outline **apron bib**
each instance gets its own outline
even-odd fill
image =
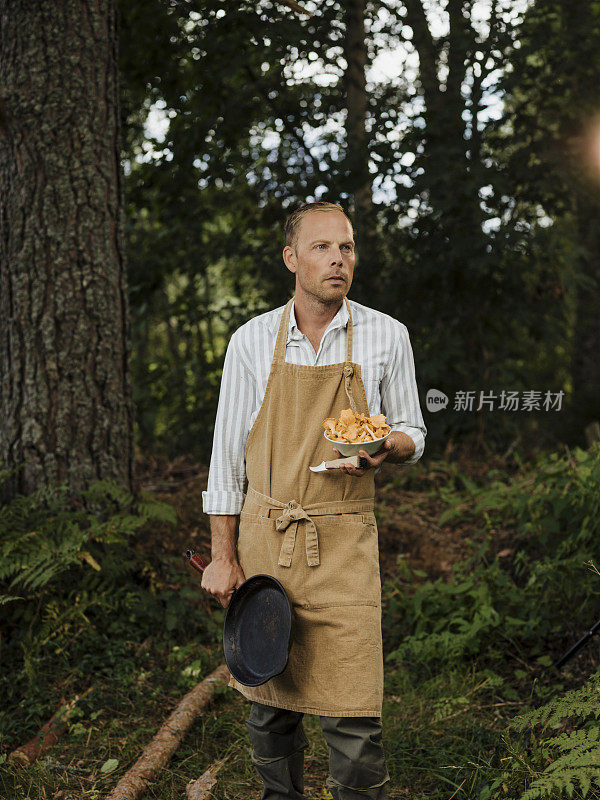
[[[285,306],[278,333],[265,396],[247,440],[245,452],[248,489],[239,520],[238,559],[246,578],[261,573],[275,576],[285,588],[293,608],[292,641],[288,664],[284,673],[255,688],[241,685],[231,676],[229,683],[249,700],[285,709],[326,716],[381,716],[383,691],[383,667],[378,533],[374,513],[374,469],[357,478],[336,470],[314,474],[308,467],[333,457],[332,445],[324,439],[322,421],[329,416],[338,418],[341,410],[350,406],[354,411],[370,414],[359,364],[352,363],[352,318],[348,301],[346,362],[316,367],[286,363],[285,355],[292,298]]]

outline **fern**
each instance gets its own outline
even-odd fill
[[[538,798],[585,797],[598,796],[594,787],[600,787],[600,726],[597,722],[600,712],[600,672],[592,676],[584,686],[579,689],[569,691],[553,699],[539,709],[532,710],[512,720],[504,737],[510,755],[508,771],[503,777],[507,789],[526,785],[526,789],[519,794],[519,800],[534,800]],[[510,741],[510,732],[514,730],[521,733],[521,738],[515,742]],[[562,727],[569,728],[558,733],[557,729]]]
[[[66,485],[51,488],[45,487],[28,496],[19,496],[0,510],[0,604],[7,604],[23,598],[10,593],[1,593],[2,584],[9,590],[16,587],[27,590],[31,596],[55,583],[61,575],[89,570],[103,573],[106,580],[113,580],[130,567],[124,548],[127,541],[148,520],[153,519],[169,523],[176,523],[175,510],[144,493],[137,502],[122,485],[106,481],[97,481],[80,495],[77,502],[68,492]],[[0,477],[6,477],[6,470],[1,470]]]
[[[592,717],[597,719],[600,715],[600,675],[591,677],[585,685],[579,689],[571,690],[538,709],[532,711],[527,714],[515,718],[511,723],[511,727],[517,730],[521,730],[534,724],[541,723],[547,728],[557,728],[566,719],[573,717],[581,719]]]
[[[543,774],[534,780],[529,788],[523,794],[519,800],[533,800],[544,797],[559,797],[564,794],[571,798],[575,790],[575,785],[579,784],[582,797],[586,797],[593,782],[600,787],[600,729],[596,727],[589,730],[579,730],[548,739],[545,743],[551,748],[557,748],[562,754],[549,764]]]
[[[508,640],[514,649],[533,652],[546,648],[549,636],[574,625],[570,609],[578,608],[577,626],[594,613],[599,590],[597,579],[582,567],[595,552],[600,531],[600,442],[587,451],[577,449],[561,457],[554,454],[539,459],[534,469],[505,484],[497,480],[483,489],[455,474],[467,491],[444,487],[440,491],[450,508],[444,518],[449,519],[453,508],[465,519],[471,516],[485,526],[479,533],[480,545],[473,544],[472,557],[454,566],[450,581],[445,578],[418,584],[406,592],[406,583],[413,577],[405,572],[385,585],[384,629],[388,638],[389,661],[415,661],[431,669],[475,657],[493,662]],[[498,529],[513,532],[515,555],[511,558],[496,558],[494,538]]]

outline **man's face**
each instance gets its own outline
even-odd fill
[[[347,219],[340,211],[331,211],[311,211],[301,219],[295,247],[286,246],[282,254],[288,270],[296,274],[296,292],[311,295],[326,304],[335,304],[349,292],[352,281],[355,262],[355,250],[352,227]]]

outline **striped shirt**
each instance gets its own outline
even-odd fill
[[[261,407],[264,398],[279,326],[285,305],[250,319],[233,333],[226,352],[215,424],[207,490],[202,493],[203,513],[236,515],[240,513],[245,498],[245,446],[248,435]],[[388,315],[349,300],[353,323],[353,362],[360,364],[370,415],[384,413],[392,430],[405,432],[415,442],[415,453],[401,465],[413,465],[423,454],[426,431],[419,403],[412,350],[406,325]],[[347,303],[343,302],[324,333],[316,353],[308,338],[297,328],[293,303],[289,321],[285,360],[289,363],[314,366],[343,363],[346,356],[346,327],[348,319]]]

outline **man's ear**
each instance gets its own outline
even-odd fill
[[[295,273],[297,269],[296,260],[296,256],[294,248],[290,246],[285,246],[283,252],[283,259],[286,266],[290,272]]]

